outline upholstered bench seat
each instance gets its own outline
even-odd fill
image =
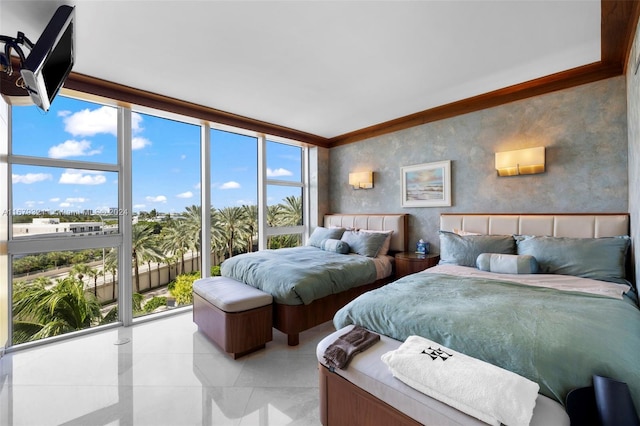
[[[266,343],[272,340],[272,295],[227,277],[212,277],[196,280],[193,285],[193,318],[199,329],[209,338],[235,359],[247,354],[265,347]]]

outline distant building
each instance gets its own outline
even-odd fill
[[[82,236],[118,233],[118,226],[104,226],[103,222],[60,222],[59,218],[34,218],[30,224],[19,223],[13,225],[13,235],[15,238],[22,237],[27,237],[36,235],[40,237],[47,236]]]

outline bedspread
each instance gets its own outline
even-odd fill
[[[252,286],[271,294],[276,302],[290,305],[309,304],[314,300],[358,286],[371,283],[376,280],[376,266],[370,258],[354,254],[339,254],[326,251],[310,246],[267,250],[239,255],[225,260],[221,266],[221,274]]]
[[[333,319],[336,328],[356,324],[401,341],[412,335],[422,336],[462,353],[517,373],[539,384],[541,393],[564,403],[566,395],[571,389],[590,385],[594,373],[628,383],[636,407],[640,406],[640,309],[629,299],[616,299],[480,278],[461,277],[424,272],[405,277],[391,284],[360,296],[338,311]]]

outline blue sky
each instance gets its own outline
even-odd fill
[[[187,206],[200,204],[200,126],[133,112],[132,121],[133,210],[179,213]],[[14,107],[12,111],[12,144],[13,154],[97,163],[117,164],[117,142],[116,137],[117,117],[116,108],[58,96],[47,114],[34,107]],[[62,210],[72,212],[91,210],[98,212],[117,206],[117,174],[112,172],[99,172],[77,169],[14,165],[12,171],[13,210],[18,211]],[[211,135],[211,194],[213,206],[217,208],[257,203],[257,143],[256,138],[213,129]],[[301,170],[300,148],[270,141],[267,146],[268,178],[300,182]],[[267,189],[268,204],[277,204],[288,195],[301,195],[300,188],[272,187]]]

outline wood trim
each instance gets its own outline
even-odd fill
[[[327,146],[327,139],[308,133],[234,114],[169,97],[118,84],[86,75],[72,72],[64,84],[65,88],[111,99],[126,104],[132,104],[157,109],[212,122],[294,140],[318,146]]]
[[[604,65],[600,63],[594,63],[508,87],[416,113],[329,139],[330,146],[333,147],[347,144],[436,121],[505,104],[511,102],[556,91],[621,75],[623,67],[616,65]]]
[[[626,72],[626,68],[636,29],[640,12],[640,2],[636,0],[629,1],[611,0],[601,0],[601,61],[605,64],[618,64],[622,66],[623,72]]]

